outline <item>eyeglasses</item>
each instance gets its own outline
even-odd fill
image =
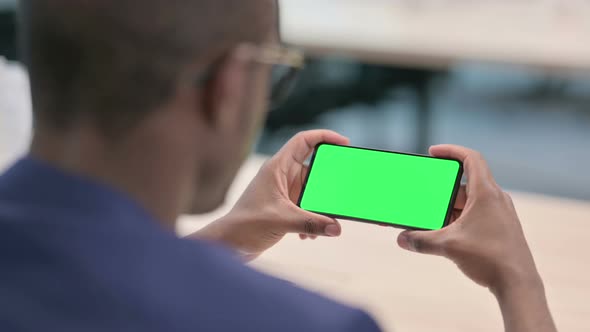
[[[300,71],[304,68],[305,62],[304,54],[299,50],[279,45],[266,45],[259,48],[260,53],[255,60],[261,63],[272,65],[270,87],[270,110],[278,108],[286,101],[296,85],[297,78]]]
[[[252,60],[261,64],[271,65],[270,94],[270,110],[275,109],[282,105],[287,99],[295,86],[299,72],[305,67],[305,58],[303,52],[297,49],[280,45],[265,44],[257,47],[257,53]],[[211,78],[214,72],[214,67],[212,69],[203,74],[198,81],[199,84],[203,84]]]

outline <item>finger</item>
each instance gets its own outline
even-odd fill
[[[433,255],[444,256],[445,249],[444,246],[446,237],[444,229],[439,231],[433,231],[429,232],[423,231],[403,231],[398,237],[397,241],[399,246],[403,249],[414,252]]]
[[[483,157],[479,152],[464,147],[453,145],[438,145],[430,148],[430,154],[435,157],[442,158],[448,158],[460,161],[463,163],[466,174],[468,174],[468,186],[469,190],[474,189],[474,191],[495,184],[495,181],[487,163]]]
[[[297,202],[301,194],[302,189],[303,185],[306,181],[306,177],[308,176],[309,172],[309,167],[307,166],[300,166],[299,177],[296,182],[292,183],[292,185],[289,191],[289,197],[292,202]]]
[[[300,234],[299,235],[300,239],[303,240],[308,240],[306,239],[315,240],[317,239],[317,236],[314,235]]]
[[[328,217],[312,213],[302,210],[295,206],[291,208],[285,224],[285,231],[289,233],[297,233],[306,235],[306,238],[311,238],[314,236],[318,236],[336,237],[340,236],[342,231],[341,226],[335,219]]]
[[[463,210],[465,207],[467,200],[467,190],[465,185],[462,185],[458,191],[457,196],[455,202],[454,209],[459,210]]]
[[[317,239],[317,236],[316,235],[300,234],[299,235],[300,239],[302,240],[306,240],[308,239],[313,240]]]
[[[319,143],[326,143],[342,145],[349,145],[349,139],[335,132],[327,130],[313,130],[299,133],[284,146],[277,155],[281,160],[290,162],[294,160],[302,165]]]
[[[452,224],[462,216],[463,210],[458,210],[456,209],[452,212],[450,224]]]

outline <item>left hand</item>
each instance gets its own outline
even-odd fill
[[[229,214],[206,227],[197,236],[220,241],[234,248],[248,260],[254,259],[279,242],[286,234],[291,233],[299,234],[302,239],[309,237],[313,239],[318,236],[335,237],[341,235],[341,226],[335,219],[311,213],[301,209],[296,205],[309,169],[305,164],[306,159],[310,156],[317,144],[326,143],[345,145],[350,144],[348,139],[334,132],[325,130],[301,132],[292,139],[272,158],[264,165]]]

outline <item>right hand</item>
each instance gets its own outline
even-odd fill
[[[456,159],[463,162],[468,180],[467,186],[463,186],[459,193],[452,222],[449,226],[441,230],[428,232],[418,231],[407,231],[400,234],[397,242],[402,248],[420,253],[444,256],[457,264],[464,274],[477,283],[488,288],[495,294],[513,286],[536,284],[541,281],[511,198],[496,183],[484,159],[478,152],[462,147],[450,145],[442,145],[430,148],[430,154],[436,157]]]
[[[194,237],[207,239],[224,243],[238,251],[246,261],[253,260],[275,245],[289,233],[300,234],[302,239],[319,236],[336,237],[341,235],[341,226],[335,219],[305,211],[298,207],[296,203],[304,184],[305,177],[309,171],[305,161],[313,152],[316,145],[323,142],[344,145],[349,143],[348,139],[336,133],[325,130],[314,130],[300,133],[292,139],[272,158],[263,166],[234,207],[226,216],[209,225],[194,235]]]

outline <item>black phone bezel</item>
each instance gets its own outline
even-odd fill
[[[464,171],[464,166],[462,162],[455,159],[441,158],[425,155],[392,151],[385,150],[343,145],[325,143],[321,143],[316,145],[313,152],[305,179],[296,205],[301,209],[301,203],[305,193],[310,175],[313,169],[313,165],[320,147],[324,145],[334,146],[346,148],[363,150],[367,151],[382,152],[401,155],[405,155],[426,158],[452,161],[459,163],[459,168],[452,195],[450,199],[444,223],[441,229],[446,227],[449,225],[454,207],[461,184]],[[433,229],[418,228],[392,223],[374,220],[360,218],[349,216],[338,215],[306,210],[306,211],[326,216],[337,219],[341,219],[391,227],[407,230],[428,231],[433,231]]]

